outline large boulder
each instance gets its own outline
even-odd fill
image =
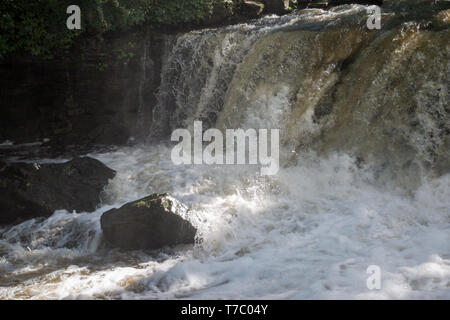
[[[101,225],[103,232],[104,238],[110,246],[129,250],[150,249],[158,249],[167,246],[194,243],[195,240],[196,230],[187,219],[189,211],[187,207],[166,194],[154,194],[139,200],[128,203],[118,209],[113,209],[104,213],[101,218]]]
[[[88,157],[74,159],[65,163],[38,164],[34,163],[24,163],[0,164],[0,225],[19,223],[25,220],[37,217],[48,217],[56,210],[63,209],[80,212],[91,212],[95,210],[100,201],[100,195],[109,180],[115,176],[115,171],[107,167],[99,161]]]

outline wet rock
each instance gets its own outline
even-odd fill
[[[438,25],[444,26],[450,24],[450,9],[448,9],[440,12],[434,16],[434,19]]]
[[[65,163],[57,164],[15,163],[7,165],[1,165],[0,174],[0,225],[19,223],[25,220],[37,217],[48,217],[56,210],[63,209],[80,212],[91,212],[95,210],[100,201],[100,196],[109,179],[115,177],[115,171],[107,167],[97,160],[87,157],[74,159]]]
[[[376,5],[380,6],[383,5],[383,0],[331,0],[327,1],[321,1],[324,2],[328,2],[328,5],[331,6],[335,6],[347,4],[353,4],[372,5]]]
[[[195,239],[196,230],[188,220],[186,220],[189,211],[186,206],[166,194],[154,194],[139,200],[128,203],[118,209],[113,209],[104,213],[101,219],[101,225],[106,242],[113,247],[132,250],[145,249],[156,249],[171,245],[194,243]]]
[[[126,127],[119,124],[111,123],[107,123],[105,124],[101,124],[89,132],[87,136],[90,140],[90,143],[96,143],[102,145],[123,145],[127,142],[130,135],[129,131]]]

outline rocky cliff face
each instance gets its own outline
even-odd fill
[[[143,33],[135,32],[102,41],[92,39],[82,44],[65,58],[52,61],[40,61],[17,57],[11,60],[0,62],[0,99],[2,106],[0,121],[0,141],[11,140],[15,142],[28,142],[37,141],[47,138],[60,145],[69,144],[125,144],[130,137],[139,137],[144,134],[139,125],[140,121],[151,118],[151,107],[155,102],[154,93],[159,84],[161,56],[161,45],[162,37],[154,33]]]

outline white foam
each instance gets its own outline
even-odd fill
[[[287,299],[342,298],[346,299],[449,298],[450,264],[450,175],[427,182],[409,198],[390,189],[380,190],[372,185],[370,171],[356,168],[351,157],[336,154],[326,159],[311,154],[301,158],[298,166],[282,169],[275,177],[259,177],[257,168],[242,166],[223,167],[205,166],[176,167],[170,162],[169,149],[163,146],[127,148],[109,153],[92,155],[119,172],[108,188],[109,197],[106,205],[93,214],[71,214],[61,210],[45,222],[29,221],[1,235],[0,248],[3,258],[0,262],[1,272],[25,279],[18,284],[3,286],[0,290],[1,298],[110,298],[157,299],[178,298]],[[202,242],[196,245],[178,248],[162,257],[142,253],[119,253],[98,251],[99,219],[103,211],[154,192],[168,192],[195,210],[189,218],[197,228]],[[382,290],[369,291],[366,286],[368,265],[379,265],[382,273]],[[110,261],[100,267],[101,260]]]

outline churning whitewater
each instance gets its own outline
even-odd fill
[[[449,30],[438,31],[423,30],[413,22],[398,24],[374,36],[365,29],[366,6],[340,6],[330,11],[308,10],[282,17],[268,16],[254,23],[192,32],[167,38],[161,84],[147,143],[89,154],[117,172],[105,190],[102,203],[94,213],[73,213],[62,210],[47,219],[33,219],[11,228],[0,229],[0,298],[9,299],[450,299],[450,179],[448,161],[450,47],[448,43]],[[125,251],[107,249],[103,244],[99,218],[106,211],[151,194],[168,192],[193,210],[188,219],[198,230],[195,245],[184,245],[157,251]],[[170,140],[161,139],[177,128],[191,128],[197,120],[221,130],[228,128],[280,129],[280,169],[275,176],[261,176],[259,165],[175,165],[172,161]],[[381,289],[369,290],[367,286],[367,268],[374,265],[381,269]]]

